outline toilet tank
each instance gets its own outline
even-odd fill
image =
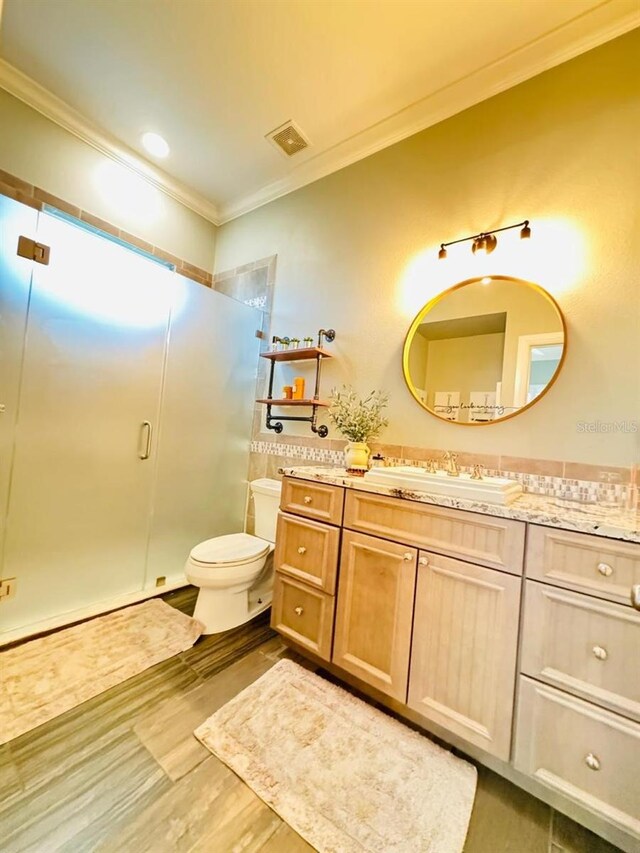
[[[255,536],[274,543],[275,537],[282,482],[272,479],[262,478],[250,482],[251,493],[254,501],[255,523]]]

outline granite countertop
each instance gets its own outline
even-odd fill
[[[388,487],[368,483],[362,478],[349,475],[345,469],[328,467],[296,466],[281,469],[283,474],[295,478],[321,482],[344,487],[443,507],[459,509],[497,517],[508,518],[555,528],[591,534],[640,544],[640,514],[636,511],[616,508],[612,509],[576,502],[570,507],[558,505],[558,499],[548,496],[525,493],[509,505],[505,506],[464,499]]]

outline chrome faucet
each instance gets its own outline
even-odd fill
[[[437,463],[435,459],[429,459],[427,463],[427,469],[428,473],[432,474],[436,474],[438,470]]]
[[[473,472],[470,479],[477,480],[482,480],[483,476],[484,466],[481,464],[473,464]]]
[[[445,463],[445,469],[448,476],[457,477],[460,473],[457,462],[458,454],[451,451],[446,451],[443,456],[443,460]]]

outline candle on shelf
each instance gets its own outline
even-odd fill
[[[303,377],[295,377],[293,381],[293,399],[304,399],[304,395],[305,381]]]

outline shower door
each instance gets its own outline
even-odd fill
[[[259,347],[255,332],[263,325],[261,312],[176,274],[176,295],[171,317],[159,436],[157,483],[153,503],[154,508],[147,569],[147,583],[152,586],[158,576],[170,577],[182,573],[190,549],[203,539],[242,530],[246,496],[246,479]]]
[[[0,576],[9,577],[2,570],[2,557],[15,429],[16,424],[25,331],[33,262],[16,254],[19,236],[35,237],[38,212],[4,196],[0,196]]]
[[[51,216],[40,213],[37,240],[51,246],[50,266],[32,264],[32,283],[5,542],[4,577],[17,577],[15,597],[1,604],[0,631],[26,625],[143,588],[154,471],[154,458],[168,320],[175,289],[176,274],[129,250]]]

